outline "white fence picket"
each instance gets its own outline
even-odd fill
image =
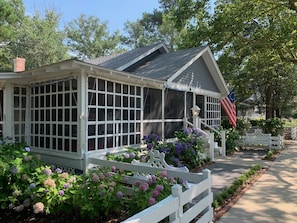
[[[199,223],[212,223],[213,211],[212,205],[213,199],[213,194],[211,191],[211,175],[210,170],[205,169],[200,173],[193,173],[181,171],[174,169],[166,169],[168,177],[169,176],[180,178],[188,182],[189,187],[183,191],[181,185],[174,185],[172,188],[172,194],[156,204],[140,212],[123,221],[123,223],[152,223],[158,222],[168,217],[170,222],[188,223],[194,220]],[[87,166],[92,166],[96,165],[103,166],[114,166],[120,169],[132,171],[136,173],[154,174],[159,171],[165,168],[159,168],[148,166],[138,165],[99,159],[97,158],[86,157]],[[184,207],[189,207],[185,209]]]

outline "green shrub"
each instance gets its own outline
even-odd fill
[[[0,205],[1,209],[12,209],[18,212],[25,210],[23,209],[32,210],[35,214],[42,213],[50,214],[69,213],[78,212],[87,219],[112,214],[118,215],[121,210],[131,215],[158,202],[171,194],[171,185],[179,183],[179,179],[175,179],[168,177],[166,171],[152,175],[147,183],[134,184],[135,191],[131,194],[127,188],[127,183],[124,175],[129,174],[115,168],[103,168],[93,169],[82,175],[73,175],[63,171],[59,168],[54,168],[46,165],[40,161],[30,152],[30,148],[21,143],[7,143],[0,141],[0,152],[1,158],[0,167]]]
[[[176,131],[174,136],[178,139],[174,142],[166,142],[158,136],[154,134],[151,134],[147,136],[144,136],[144,141],[146,146],[148,150],[157,150],[160,152],[165,153],[165,159],[168,164],[176,167],[180,167],[185,166],[190,169],[203,165],[204,161],[202,159],[201,154],[206,151],[203,146],[202,134],[199,130],[190,128],[186,128],[181,130]]]

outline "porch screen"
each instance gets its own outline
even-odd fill
[[[25,132],[26,112],[26,103],[27,91],[26,87],[18,86],[14,86],[13,91],[13,98],[14,102],[13,117],[14,122],[13,126],[14,132],[14,137],[17,142],[25,142]]]
[[[206,115],[205,120],[207,124],[213,127],[219,127],[221,124],[221,107],[219,101],[219,99],[210,97],[206,97]]]
[[[78,125],[77,102],[77,79],[71,79],[69,80],[62,80],[51,83],[45,83],[34,86],[31,87],[31,146],[41,149],[56,151],[78,153],[77,130]]]
[[[128,145],[140,144],[140,131],[141,97],[141,91],[140,87],[126,84],[117,83],[93,77],[88,77],[88,151],[91,151],[109,148],[115,148]]]

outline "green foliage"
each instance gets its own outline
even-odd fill
[[[134,184],[134,192],[129,199],[131,202],[128,203],[129,214],[133,215],[134,214],[160,201],[167,197],[171,192],[171,187],[179,182],[175,179],[171,177],[167,177],[167,171],[163,171],[154,175],[149,176],[148,184],[147,182],[136,181]]]
[[[278,118],[273,118],[271,119],[266,119],[262,128],[265,133],[271,133],[273,137],[274,136],[282,135],[283,129],[284,129],[283,124],[284,124],[282,120]]]
[[[267,159],[271,159],[275,156],[274,155],[278,153],[279,152],[275,149],[270,150],[268,151],[266,156],[264,157]]]
[[[148,150],[154,149],[159,151],[165,153],[165,159],[167,163],[176,167],[186,166],[189,170],[190,169],[203,165],[203,161],[201,155],[205,150],[203,147],[202,134],[196,129],[186,128],[188,129],[183,129],[175,132],[176,142],[166,142],[162,141],[160,137],[154,134],[149,135],[144,137],[144,141],[147,146]]]
[[[111,212],[115,213],[120,210],[124,204],[125,200],[124,201],[123,196],[124,189],[123,185],[119,183],[125,181],[120,171],[114,167],[112,168],[101,168],[93,170],[89,170],[87,174],[83,176],[82,184],[78,188],[74,201],[76,206],[80,208],[80,212],[82,216],[97,217],[99,214],[107,216]]]
[[[250,120],[252,126],[257,126],[261,128],[264,134],[265,133],[269,133],[273,136],[275,136],[282,135],[284,128],[284,122],[282,119],[278,118],[273,118],[269,119],[260,119]]]
[[[22,57],[26,59],[26,69],[31,69],[61,61],[69,58],[67,51],[67,47],[65,47],[63,43],[65,35],[62,31],[58,31],[60,19],[60,15],[59,15],[53,10],[46,10],[43,18],[41,14],[37,10],[33,16],[26,16],[19,25],[16,31],[14,40],[10,42],[9,47],[12,53],[12,57]]]
[[[105,216],[112,214],[116,215],[123,211],[131,215],[156,203],[167,197],[171,194],[171,185],[179,183],[179,179],[175,179],[167,176],[167,172],[163,171],[154,175],[147,176],[147,181],[143,179],[135,182],[132,187],[127,186],[130,184],[125,180],[130,178],[131,173],[125,172],[114,167],[108,168],[95,168],[82,175],[73,175],[63,171],[59,168],[55,168],[48,166],[41,162],[30,152],[30,148],[21,143],[8,143],[1,140],[0,147],[0,187],[1,191],[0,196],[0,205],[1,209],[12,209],[18,212],[25,210],[31,210],[36,214],[43,213],[50,214],[69,213],[78,212],[87,219]],[[183,180],[180,180],[181,185]]]
[[[106,56],[119,51],[120,50],[116,50],[116,46],[119,44],[120,38],[119,33],[115,32],[113,35],[109,35],[108,30],[107,23],[100,23],[99,19],[93,16],[87,17],[83,14],[77,19],[75,19],[69,22],[65,28],[65,30],[67,37],[67,45],[74,54],[81,60],[94,59],[102,56]]]
[[[224,129],[222,128],[218,130],[220,131],[224,130],[225,132],[226,146],[226,150],[227,154],[231,154],[235,151],[237,147],[237,143],[236,142],[240,137],[239,131],[235,128],[231,127],[232,128]],[[221,135],[216,132],[215,133],[215,141],[221,143]]]
[[[233,181],[232,185],[224,189],[220,194],[216,195],[212,204],[213,208],[217,208],[224,203],[225,200],[227,200],[235,194],[237,193],[237,192],[240,188],[243,185],[252,178],[256,175],[257,175],[260,170],[261,170],[261,166],[257,164],[253,166],[247,171],[248,172],[243,173],[240,177]]]
[[[120,162],[124,162],[131,163],[133,159],[138,160],[144,161],[145,157],[143,151],[143,149],[139,148],[127,148],[126,147],[125,152],[119,154],[115,153],[107,153],[106,156],[107,160],[112,160]]]
[[[9,0],[11,1],[4,0],[0,0],[0,55],[0,72],[7,71],[12,71],[12,60],[11,53],[8,47],[9,42],[13,40],[15,37],[15,32],[18,28],[18,24],[23,20],[24,14],[24,10],[23,1],[21,0]]]
[[[251,126],[251,124],[248,120],[239,118],[237,119],[236,128],[237,132],[238,130],[239,135],[244,135]]]

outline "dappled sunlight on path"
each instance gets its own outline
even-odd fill
[[[276,160],[272,162],[268,169],[258,180],[239,200],[217,223],[245,223],[249,222],[258,223],[274,222],[283,223],[295,223],[297,220],[297,156],[297,142],[288,141],[289,142]]]

